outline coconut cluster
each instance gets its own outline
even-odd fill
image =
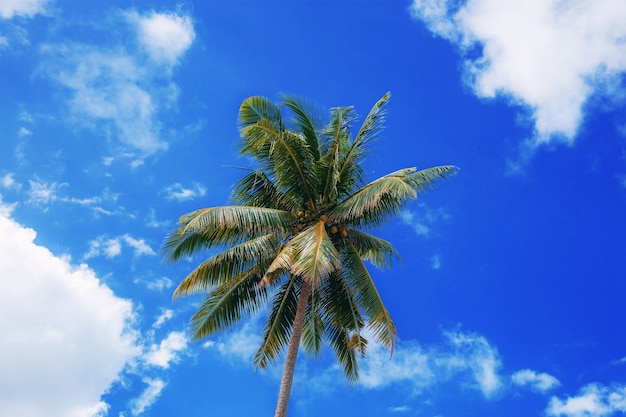
[[[302,231],[310,224],[318,220],[324,223],[328,232],[332,235],[337,235],[346,238],[348,233],[346,226],[336,224],[329,222],[328,216],[324,214],[319,215],[312,210],[307,209],[305,210],[301,210],[296,213],[297,217],[296,225],[294,226],[293,233],[296,234]]]

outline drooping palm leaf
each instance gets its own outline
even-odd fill
[[[253,361],[255,365],[263,369],[269,364],[273,363],[276,358],[285,348],[288,345],[298,302],[299,289],[303,280],[292,276],[278,290],[274,295],[270,313],[265,326],[262,343],[256,353]]]
[[[257,268],[268,265],[278,250],[278,233],[273,233],[243,242],[224,251],[202,263],[195,269],[179,284],[174,293],[174,299],[180,296],[184,296],[200,292],[211,291],[217,286],[242,274],[247,270],[256,266]]]
[[[372,278],[354,246],[348,244],[342,252],[342,264],[344,267],[344,276],[354,294],[355,299],[359,307],[363,312],[367,320],[368,325],[377,341],[382,345],[393,351],[397,336],[396,328],[390,315],[385,307],[373,281]]]
[[[233,279],[225,282],[216,289],[210,292],[198,310],[192,317],[193,337],[197,340],[214,333],[228,328],[240,321],[242,317],[251,315],[266,304],[268,288],[258,286],[262,273],[261,268],[253,268]]]
[[[348,231],[348,239],[361,258],[370,262],[375,266],[382,269],[391,266],[391,262],[393,258],[400,260],[399,254],[391,243],[387,241],[367,233],[351,228]]]
[[[170,259],[175,260],[190,255],[199,250],[209,248],[216,245],[227,245],[237,244],[245,240],[276,231],[286,233],[295,219],[291,213],[284,211],[257,207],[237,206],[222,206],[198,210],[181,217],[179,221],[179,227],[167,237],[164,246],[166,253]]]

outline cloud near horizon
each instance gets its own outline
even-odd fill
[[[510,0],[467,0],[459,3],[448,0],[414,0],[409,11],[415,19],[423,21],[430,31],[457,46],[463,59],[464,77],[477,96],[485,98],[504,97],[514,105],[523,107],[521,114],[525,117],[529,114],[534,127],[534,137],[530,146],[556,141],[573,142],[585,118],[586,107],[595,96],[623,102],[623,75],[626,70],[626,9],[620,0],[579,0],[575,1],[539,0],[518,1]]]

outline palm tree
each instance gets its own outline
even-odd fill
[[[286,416],[298,349],[302,347],[306,354],[318,354],[325,342],[333,350],[349,381],[356,381],[358,377],[357,355],[365,355],[367,340],[362,334],[367,326],[375,340],[392,351],[396,340],[395,326],[378,293],[364,261],[381,268],[388,266],[397,253],[391,243],[367,233],[362,229],[380,226],[437,179],[451,176],[455,171],[454,166],[441,166],[418,171],[414,168],[405,168],[365,184],[362,162],[373,141],[381,130],[385,106],[390,96],[388,92],[373,107],[355,136],[351,136],[350,125],[356,117],[352,107],[332,108],[329,121],[323,128],[308,105],[299,99],[288,97],[279,106],[263,97],[253,96],[243,101],[239,113],[242,140],[241,153],[257,164],[235,186],[233,194],[234,205],[201,209],[180,217],[179,225],[166,239],[165,248],[170,260],[177,260],[201,250],[219,247],[223,250],[199,265],[176,288],[174,298],[196,293],[207,293],[206,298],[192,318],[193,337],[199,339],[223,330],[269,306],[261,345],[254,357],[254,364],[261,369],[272,363],[287,349],[283,374],[275,416]],[[291,114],[291,123],[285,122],[284,113]]]

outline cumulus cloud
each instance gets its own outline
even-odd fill
[[[162,62],[172,66],[176,64],[180,58],[192,44],[195,37],[192,20],[189,16],[181,16],[169,13],[153,13],[147,16],[140,16],[135,13],[129,14],[130,21],[136,22],[139,40],[147,50],[151,58],[157,62]]]
[[[118,42],[98,46],[76,43],[47,44],[42,50],[45,56],[44,72],[70,93],[67,100],[71,115],[71,121],[99,132],[107,132],[107,136],[118,139],[124,147],[139,153],[141,158],[167,149],[168,143],[164,136],[162,124],[159,119],[174,108],[178,95],[178,86],[172,81],[171,68],[188,48],[195,37],[190,18],[184,15],[151,13],[147,18],[134,12],[126,15],[122,22],[117,22],[121,33],[128,37],[140,36],[141,50],[133,49],[127,38],[122,44],[128,46],[122,47]],[[151,52],[147,55],[140,52],[145,46]],[[133,161],[135,165],[141,165],[141,159]],[[168,64],[165,72],[162,64]],[[145,40],[153,35],[155,39]]]
[[[127,363],[140,353],[134,323],[133,305],[127,300],[119,298],[85,265],[75,266],[33,242],[36,234],[33,230],[23,227],[9,217],[9,209],[0,203],[0,253],[0,304],[3,312],[0,316],[0,358],[0,415],[27,415],[31,417],[89,417],[106,411],[107,407],[99,398],[116,379]]]
[[[525,369],[516,372],[510,377],[513,383],[520,386],[528,386],[534,391],[543,393],[559,386],[560,382],[554,377],[546,373],[538,373],[532,370]]]
[[[3,0],[0,4],[0,17],[4,19],[10,19],[15,16],[32,17],[37,14],[43,13],[48,2],[48,0]]]
[[[165,369],[169,368],[170,364],[179,360],[179,352],[186,350],[188,343],[187,338],[183,332],[172,332],[158,344],[153,344],[144,356],[145,362],[149,365]]]
[[[626,385],[618,385],[609,387],[599,384],[589,384],[581,389],[577,396],[562,400],[556,397],[552,398],[546,410],[546,416],[569,417],[604,417],[626,412]]]
[[[458,46],[463,56],[465,77],[477,95],[483,97],[505,96],[513,103],[524,107],[524,114],[530,113],[534,128],[533,146],[553,140],[573,141],[584,118],[585,105],[594,94],[612,98],[618,96],[622,82],[619,77],[626,71],[626,50],[623,45],[626,34],[626,8],[621,0],[577,0],[571,1],[549,0],[467,0],[459,3],[448,0],[413,0],[410,10],[413,17],[423,21],[431,31]]]
[[[198,183],[193,183],[190,188],[184,187],[181,183],[176,183],[167,187],[163,190],[166,199],[171,200],[184,201],[194,199],[194,198],[204,196],[207,190],[204,186]]]

